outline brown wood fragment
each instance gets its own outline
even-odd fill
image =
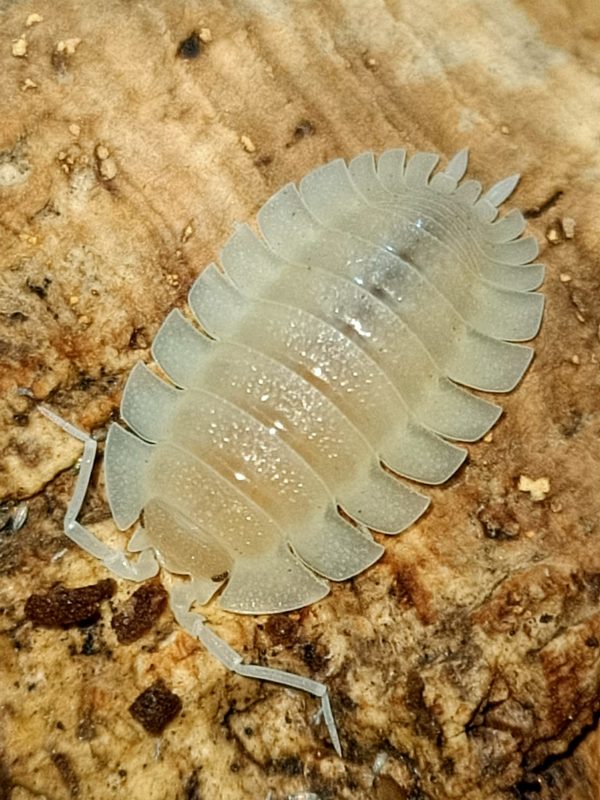
[[[144,728],[149,734],[159,735],[169,723],[180,713],[182,706],[181,699],[169,689],[162,679],[158,679],[149,687],[141,693],[131,705],[129,709],[131,714]]]
[[[100,603],[113,596],[117,585],[113,579],[104,579],[92,585],[70,589],[60,585],[55,587],[43,594],[33,594],[29,596],[25,604],[25,615],[33,624],[54,627],[76,624],[93,618],[98,614]]]
[[[159,582],[153,581],[145,584],[135,591],[131,596],[118,610],[114,612],[111,621],[111,625],[115,632],[118,640],[122,644],[130,644],[138,639],[150,630],[163,612],[167,604],[168,594]]]

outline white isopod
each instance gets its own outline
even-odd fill
[[[429,499],[389,472],[426,484],[442,484],[459,468],[467,452],[452,441],[474,441],[486,434],[502,409],[461,387],[494,392],[512,391],[531,362],[532,349],[519,343],[536,336],[542,317],[543,297],[534,291],[543,281],[544,267],[530,263],[539,251],[534,238],[522,238],[526,220],[515,209],[496,221],[498,207],[514,190],[519,176],[503,179],[482,196],[480,183],[462,180],[468,163],[465,149],[433,176],[438,156],[419,152],[407,161],[404,150],[394,149],[376,159],[367,151],[346,164],[341,158],[311,172],[298,185],[287,184],[258,211],[259,237],[247,226],[240,226],[222,248],[220,269],[211,263],[200,275],[189,293],[189,304],[199,328],[177,311],[170,312],[153,342],[152,355],[169,382],[141,363],[134,368],[124,390],[120,415],[130,430],[113,423],[106,442],[105,469],[108,500],[116,526],[125,531],[143,515],[143,523],[129,541],[128,550],[141,553],[137,561],[106,546],[77,521],[95,455],[95,441],[45,408],[44,413],[86,444],[78,482],[65,518],[65,533],[117,575],[144,581],[161,567],[183,577],[171,591],[171,607],[179,623],[236,673],[285,684],[319,696],[332,743],[341,752],[326,687],[311,679],[245,663],[190,607],[207,603],[217,591],[219,606],[241,614],[265,614],[296,609],[320,600],[329,592],[329,580],[342,581],[368,568],[384,552],[368,529],[395,535],[419,519]]]

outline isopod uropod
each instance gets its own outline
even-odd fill
[[[44,407],[44,413],[85,443],[84,456],[75,491],[65,517],[65,533],[117,575],[141,581],[157,573],[159,565],[180,577],[169,595],[176,620],[228,667],[243,675],[277,682],[318,695],[332,742],[339,754],[340,744],[325,685],[304,677],[243,662],[241,656],[213,633],[190,607],[207,603],[216,594],[222,608],[242,614],[265,614],[295,609],[320,600],[329,592],[328,580],[343,581],[372,565],[384,551],[369,531],[397,534],[419,519],[429,499],[397,476],[424,484],[442,484],[459,468],[467,452],[455,441],[472,442],[484,435],[499,417],[500,408],[463,387],[497,393],[512,391],[531,362],[532,348],[519,343],[535,336],[541,323],[543,266],[530,263],[539,252],[535,239],[521,236],[526,223],[516,209],[497,220],[498,208],[514,189],[519,176],[506,177],[483,195],[480,183],[462,179],[467,167],[466,149],[433,175],[438,156],[420,152],[407,160],[404,150],[393,149],[376,158],[368,151],[348,163],[336,159],[276,193],[258,212],[259,236],[249,226],[239,226],[220,252],[221,268],[209,264],[192,286],[188,300],[195,323],[176,310],[168,315],[152,344],[152,356],[166,380],[141,362],[131,372],[122,397],[121,416],[127,427],[111,424],[105,450],[106,489],[111,513],[118,528],[125,531],[143,515],[143,521],[129,541],[128,551],[141,553],[136,560],[105,545],[77,521],[95,455],[95,441]]]

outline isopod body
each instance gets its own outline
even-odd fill
[[[531,263],[538,253],[536,240],[522,236],[525,220],[517,210],[497,220],[498,208],[516,186],[516,176],[501,181],[484,194],[476,181],[462,181],[468,158],[463,150],[434,175],[437,156],[421,152],[407,160],[403,150],[389,150],[376,160],[371,153],[331,162],[276,193],[258,212],[258,232],[241,225],[223,247],[219,268],[213,263],[199,275],[189,294],[192,322],[177,310],[170,313],[153,342],[152,353],[160,372],[140,364],[133,369],[124,392],[120,413],[129,430],[115,423],[109,429],[105,457],[106,483],[111,512],[119,528],[126,529],[143,515],[143,523],[128,545],[133,552],[152,548],[168,571],[191,576],[194,600],[203,605],[218,591],[222,608],[241,613],[272,613],[301,607],[322,598],[329,590],[328,580],[341,581],[362,571],[378,559],[383,551],[369,530],[395,535],[417,520],[427,507],[428,497],[397,476],[424,484],[442,484],[460,467],[467,451],[455,442],[473,442],[485,434],[498,418],[500,407],[469,391],[508,392],[519,382],[531,359],[532,349],[521,343],[535,336],[541,321],[544,298],[536,291],[543,279],[543,266]]]

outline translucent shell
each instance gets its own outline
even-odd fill
[[[281,612],[313,603],[328,593],[328,580],[340,581],[362,572],[384,552],[369,530],[395,535],[415,522],[427,508],[428,498],[397,476],[426,484],[442,484],[459,468],[467,452],[454,441],[475,441],[486,433],[501,414],[501,408],[466,389],[508,393],[520,381],[534,352],[521,342],[535,337],[541,321],[544,297],[533,291],[543,281],[543,266],[530,263],[539,252],[534,238],[521,238],[525,225],[521,213],[513,210],[497,221],[498,208],[515,188],[518,175],[502,180],[484,194],[478,182],[462,181],[467,165],[467,151],[461,151],[438,173],[436,155],[421,152],[407,160],[404,150],[389,150],[377,160],[367,152],[346,163],[339,159],[311,172],[296,186],[289,184],[273,196],[257,214],[261,236],[241,225],[221,250],[221,268],[210,264],[192,286],[188,302],[200,329],[176,310],[168,316],[153,342],[153,357],[169,382],[140,364],[131,371],[120,412],[130,431],[113,424],[106,445],[105,467],[109,507],[122,530],[143,514],[143,527],[132,539],[129,549],[153,548],[170,571],[192,576],[198,602],[204,603],[218,590],[221,607],[244,614]]]

